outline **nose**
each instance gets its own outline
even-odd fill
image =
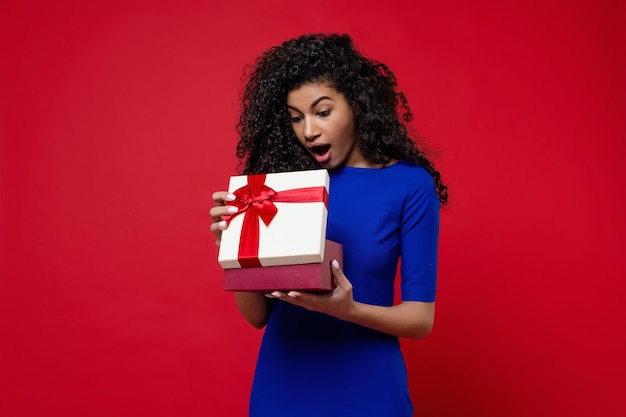
[[[312,141],[319,137],[320,135],[317,125],[314,120],[310,117],[306,117],[304,120],[304,127],[303,136],[306,141]]]

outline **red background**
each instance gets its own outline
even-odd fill
[[[242,67],[271,45],[306,32],[349,32],[368,55],[389,64],[410,100],[418,128],[430,146],[450,187],[451,203],[442,215],[437,316],[434,332],[423,341],[403,341],[417,416],[624,416],[623,394],[626,387],[625,350],[625,209],[626,14],[623,1],[491,1],[305,2],[179,1],[115,2],[4,2],[0,7],[2,44],[0,73],[0,416],[244,416],[261,332],[250,328],[237,313],[232,294],[224,293],[209,224],[210,192],[226,187],[228,176],[234,173],[238,96]],[[385,204],[383,189],[375,200]]]

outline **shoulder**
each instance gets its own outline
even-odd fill
[[[434,181],[429,172],[421,165],[403,160],[400,160],[392,164],[381,168],[370,168],[344,167],[331,173],[331,183],[335,186],[340,187],[343,192],[350,193],[365,190],[379,190],[396,203],[411,198],[422,195],[437,198]]]
[[[396,170],[398,174],[397,180],[399,185],[396,188],[397,202],[400,210],[402,221],[402,234],[408,236],[412,234],[411,230],[419,231],[420,234],[424,232],[423,226],[430,230],[436,230],[439,220],[439,214],[441,206],[434,180],[430,173],[423,167],[418,164],[404,161],[400,161],[395,165],[399,165]]]
[[[393,181],[402,186],[404,192],[405,191],[420,192],[429,194],[432,193],[436,193],[435,184],[433,178],[425,168],[418,164],[402,160],[384,169],[388,169]]]
[[[426,169],[418,164],[406,161],[398,161],[397,163],[389,167],[393,173],[392,186],[395,202],[400,210],[404,223],[419,221],[428,213],[436,216],[440,209],[440,201],[437,194],[434,179]]]

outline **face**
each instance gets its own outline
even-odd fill
[[[310,83],[293,90],[287,95],[287,105],[293,130],[297,138],[300,142],[323,168],[331,169],[342,165],[364,167],[370,166],[364,159],[359,150],[356,139],[352,109],[343,95],[326,83]]]

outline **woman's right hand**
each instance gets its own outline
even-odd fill
[[[224,216],[238,212],[238,208],[234,206],[228,206],[227,203],[236,199],[234,194],[223,191],[217,191],[212,194],[212,197],[214,205],[210,210],[210,214],[212,219],[212,223],[210,227],[211,232],[213,233],[216,239],[216,245],[220,247],[222,231],[227,228],[227,224],[224,218]]]
[[[269,316],[270,306],[270,301],[260,293],[242,292],[236,292],[236,303],[243,317],[254,327],[259,329],[265,326]],[[223,216],[236,213],[239,209],[235,206],[228,206],[228,203],[234,201],[236,198],[234,194],[224,191],[213,192],[212,197],[214,205],[210,210],[212,221],[210,228],[216,239],[216,245],[220,247],[222,232],[228,226]]]

